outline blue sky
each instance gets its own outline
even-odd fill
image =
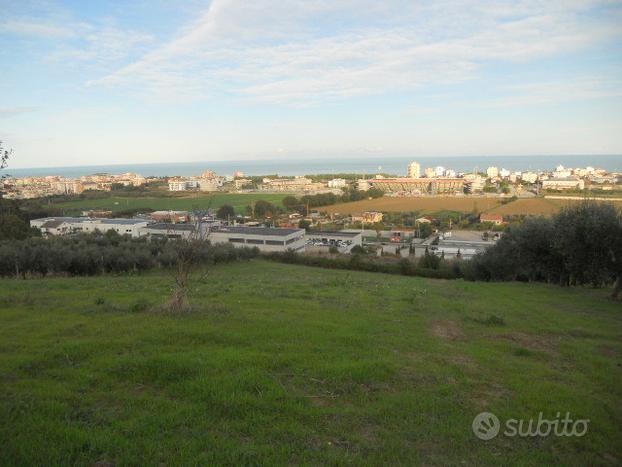
[[[471,1],[465,0],[323,0],[101,1],[0,1],[0,139],[14,149],[13,167],[275,158],[352,157],[381,159],[385,156],[556,154],[622,154],[622,1],[564,0]]]

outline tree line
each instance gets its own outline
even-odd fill
[[[493,281],[534,281],[554,283],[564,286],[587,285],[597,287],[609,286],[614,283],[613,297],[617,298],[622,287],[622,210],[609,203],[599,203],[586,201],[574,206],[566,208],[552,217],[527,218],[523,223],[510,225],[495,246],[478,255],[462,266],[465,279]]]
[[[105,233],[81,234],[66,237],[30,238],[19,240],[0,241],[0,276],[25,278],[32,276],[65,275],[75,276],[114,273],[139,272],[155,268],[168,268],[176,265],[182,256],[179,250],[186,247],[185,242],[163,239],[132,238],[120,235],[113,231]],[[208,242],[203,242],[193,255],[192,261],[203,265],[250,259],[258,255],[259,250],[248,248],[236,248],[228,244],[212,245]]]
[[[331,192],[312,195],[304,195],[300,197],[290,196],[285,197],[282,202],[286,209],[291,211],[298,210],[302,211],[306,209],[306,205],[310,208],[330,205],[361,200],[370,198],[378,198],[383,196],[384,192],[376,188],[371,188],[367,191],[358,190],[353,187],[343,189],[343,194],[336,194]]]

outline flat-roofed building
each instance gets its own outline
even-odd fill
[[[385,179],[371,179],[367,181],[371,187],[377,188],[385,192],[399,192],[429,194],[453,194],[457,192],[464,193],[465,180],[461,178],[387,178]]]
[[[319,250],[329,248],[333,246],[337,248],[342,253],[349,253],[354,246],[362,246],[362,233],[359,231],[310,231],[305,234],[305,238],[307,249],[315,248]]]
[[[71,233],[77,219],[89,219],[87,218],[55,217],[57,218],[46,218],[34,219],[30,221],[30,226],[39,229],[43,236],[52,235],[65,235]]]
[[[419,163],[415,162],[411,162],[408,166],[407,174],[409,178],[420,178],[421,172],[421,167]]]
[[[571,177],[565,178],[556,178],[542,181],[542,189],[565,190],[578,189],[583,190],[585,187],[585,183],[583,179]]]
[[[150,213],[150,217],[157,222],[180,223],[184,223],[189,221],[190,216],[188,211],[175,211],[171,210],[169,211],[155,211]]]
[[[111,219],[99,218],[77,217],[57,217],[55,218],[44,218],[31,220],[30,225],[41,230],[42,234],[47,235],[65,235],[75,233],[93,233],[97,231],[104,233],[111,230],[116,232],[120,235],[129,235],[133,237],[140,237],[140,228],[147,226],[150,221],[139,219]]]
[[[326,185],[324,183],[314,182],[310,179],[305,177],[296,177],[292,178],[283,178],[271,179],[267,178],[263,179],[263,182],[260,187],[261,190],[274,191],[296,192],[307,191],[317,191],[326,189]]]
[[[187,182],[186,180],[174,179],[170,179],[168,183],[169,189],[169,191],[184,191],[188,189]]]
[[[156,223],[145,226],[140,229],[140,236],[149,238],[150,239],[161,239],[165,238],[170,239],[190,239],[195,233],[196,225],[192,224],[179,224],[162,222],[160,223]]]
[[[240,247],[256,247],[262,251],[271,252],[286,251],[290,250],[300,252],[305,250],[305,229],[281,228],[257,227],[234,226],[226,227],[224,226],[211,229],[208,237],[211,243],[215,244],[222,243],[230,243],[235,246]]]
[[[338,189],[343,188],[347,186],[347,180],[342,178],[334,178],[336,179],[329,180],[327,184],[328,188]]]

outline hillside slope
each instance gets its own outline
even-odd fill
[[[150,309],[164,301],[173,281],[164,272],[135,276],[0,281],[0,428],[2,465],[90,465],[101,460],[118,465],[243,464],[480,464],[619,464],[622,460],[622,306],[606,300],[606,291],[556,288],[542,285],[472,283],[317,269],[257,261],[216,267],[194,293],[196,312],[183,316],[168,316]],[[500,435],[488,442],[477,439],[470,428],[474,416],[483,411],[493,412],[501,418],[554,418],[557,412],[591,420],[585,437],[510,438]]]

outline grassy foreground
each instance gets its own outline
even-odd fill
[[[155,210],[187,210],[212,208],[216,209],[225,204],[231,205],[238,214],[246,214],[246,207],[258,200],[264,200],[280,206],[283,198],[288,194],[260,193],[245,194],[231,193],[216,193],[212,194],[196,193],[184,197],[176,196],[162,196],[156,197],[152,196],[130,197],[111,196],[107,197],[62,202],[53,204],[69,213],[77,213],[87,209],[94,209],[111,210],[115,212],[129,209],[148,208]]]
[[[136,276],[0,281],[0,465],[91,465],[99,460],[120,465],[255,464],[363,464],[492,465],[619,464],[622,460],[622,306],[606,300],[606,291],[558,288],[544,285],[471,283],[319,269],[257,261],[216,267],[194,293],[195,313],[173,317],[150,310],[170,293],[171,278],[162,272]],[[555,418],[557,412],[591,420],[585,437],[510,438],[500,435],[488,442],[477,439],[470,428],[474,416],[483,411],[491,411],[501,418]]]

